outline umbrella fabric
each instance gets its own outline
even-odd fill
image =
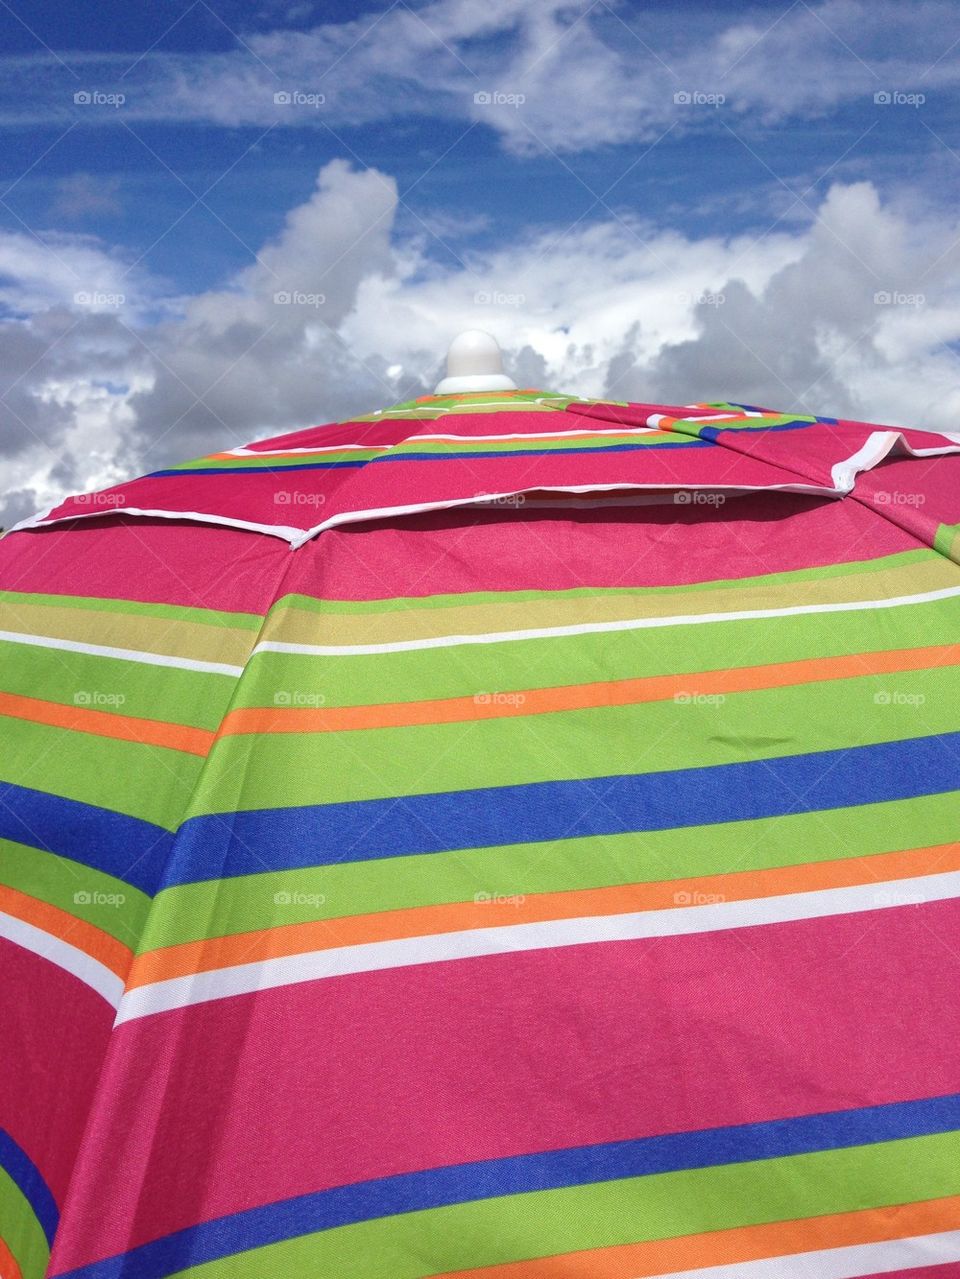
[[[91,1279],[308,1275],[369,1279],[699,1276],[944,1276],[960,1265],[960,673],[960,438],[730,405],[625,405],[525,392],[438,398],[232,450],[63,504],[0,542],[0,1025],[0,1274]]]

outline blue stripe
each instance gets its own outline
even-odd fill
[[[173,842],[172,833],[149,822],[96,806],[8,783],[0,783],[0,837],[62,856],[120,879],[148,894],[153,893]]]
[[[567,448],[456,452],[429,453],[389,453],[364,461],[349,461],[272,465],[265,464],[261,467],[204,467],[163,470],[152,473],[145,478],[180,477],[194,475],[229,474],[233,476],[248,474],[260,475],[293,471],[318,471],[364,467],[370,462],[378,463],[420,461],[441,461],[502,458],[527,458],[543,456],[568,456],[578,454],[605,455],[614,453],[698,447],[704,446],[708,441],[692,439],[651,444],[600,445],[590,448]]]
[[[310,806],[256,810],[194,817],[181,827],[164,878],[164,886],[263,872],[267,861],[271,871],[446,851],[710,825],[897,800],[955,790],[960,780],[960,732],[859,747],[655,773],[548,782]]]
[[[239,467],[205,467],[159,470],[142,478],[161,478],[176,477],[181,478],[196,475],[213,475],[228,474],[232,476],[254,475],[259,476],[281,472],[319,470],[332,470],[350,468],[357,469],[367,465],[367,461],[345,461],[317,464],[298,464],[281,466]]]
[[[160,1279],[186,1268],[304,1235],[369,1220],[499,1196],[531,1193],[622,1179],[860,1146],[952,1131],[960,1127],[960,1094],[942,1097],[559,1150],[470,1163],[393,1176],[296,1197],[192,1226],[118,1256],[62,1273],[60,1279]]]
[[[7,1131],[0,1127],[0,1164],[24,1196],[42,1229],[48,1244],[51,1248],[59,1220],[59,1212],[53,1196],[42,1175],[27,1153],[18,1144]]]
[[[725,402],[732,407],[741,409],[750,412],[757,412],[769,415],[777,413],[776,411],[766,408],[761,408],[757,406],[729,402]],[[839,419],[832,417],[809,415],[812,420],[806,424],[812,424],[816,423],[832,425],[839,425]],[[715,406],[719,408],[723,406]]]
[[[811,420],[798,420],[773,425],[760,422],[756,424],[741,422],[721,424],[716,426],[704,426],[699,432],[701,438],[715,443],[720,434],[729,434],[792,431],[815,425]]]

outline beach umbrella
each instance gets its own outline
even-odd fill
[[[724,403],[628,404],[512,387],[489,337],[458,338],[438,393],[355,419],[236,447],[61,503],[0,541],[0,1272],[6,1276],[387,1279],[625,1279],[664,1274],[743,1279],[960,1274],[960,436]]]

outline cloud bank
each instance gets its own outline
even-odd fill
[[[960,422],[960,256],[958,223],[939,211],[883,203],[871,183],[835,184],[806,224],[776,225],[763,236],[685,236],[655,220],[613,218],[552,233],[536,232],[490,251],[467,251],[451,266],[439,267],[429,254],[429,233],[399,234],[397,184],[390,175],[337,160],[321,169],[311,199],[289,211],[280,235],[261,247],[256,260],[218,289],[183,297],[88,236],[0,234],[0,296],[10,316],[0,327],[0,486],[7,494],[0,526],[64,496],[248,439],[357,414],[433,389],[448,341],[460,328],[483,327],[495,333],[520,384],[589,395],[680,402],[716,398],[956,431]]]
[[[488,125],[513,153],[573,153],[603,145],[655,140],[666,128],[699,129],[715,125],[717,96],[731,124],[769,126],[791,118],[818,118],[848,103],[872,103],[875,94],[950,92],[960,80],[960,62],[947,55],[960,30],[956,7],[947,0],[829,0],[808,4],[801,0],[782,11],[746,6],[737,18],[709,5],[684,5],[685,22],[677,23],[674,8],[559,0],[429,0],[310,29],[237,29],[233,48],[219,53],[185,54],[153,49],[133,60],[125,55],[56,54],[9,60],[0,94],[0,123],[50,123],[54,116],[87,124],[154,121],[339,129],[406,115]]]

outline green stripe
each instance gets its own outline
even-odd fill
[[[0,780],[124,813],[173,830],[178,824],[199,778],[204,759],[174,750],[76,733],[67,740],[62,729],[7,718],[3,720],[4,748]]]
[[[344,461],[365,462],[378,457],[391,446],[377,446],[372,448],[329,451],[318,453],[298,453],[291,456],[244,456],[227,458],[206,456],[179,464],[173,469],[184,473],[213,466],[219,469],[234,471],[253,470],[286,474],[285,468],[292,465],[307,466],[317,463],[332,463]]]
[[[648,598],[652,596],[677,596],[729,588],[748,590],[755,587],[772,586],[797,582],[828,580],[894,569],[905,565],[933,563],[939,558],[935,552],[925,547],[890,555],[770,574],[738,578],[714,579],[682,585],[631,587],[585,587],[559,591],[527,590],[504,592],[484,591],[359,601],[320,599],[297,594],[284,595],[271,607],[270,614],[289,607],[311,612],[343,614],[389,614],[421,609],[573,599]]]
[[[762,416],[732,421],[711,421],[703,422],[695,418],[678,419],[671,424],[671,431],[692,436],[702,437],[704,431],[759,431],[798,421],[813,424],[816,419],[807,415],[778,413],[770,413]],[[743,410],[733,409],[735,413]]]
[[[0,883],[48,903],[92,924],[133,949],[142,933],[150,905],[149,897],[126,882],[56,854],[0,838]],[[86,900],[77,900],[77,895],[86,895]],[[123,898],[112,904],[109,898]]]
[[[559,405],[577,402],[578,397],[548,391],[531,389],[525,390],[514,390],[509,396],[496,393],[478,391],[460,396],[449,395],[432,395],[400,402],[376,413],[351,420],[360,421],[375,419],[385,413],[411,409],[418,410],[426,408],[449,407],[458,409],[469,406],[503,404],[506,408],[519,404],[529,404],[543,399]],[[593,400],[582,400],[583,403],[598,403]]]
[[[257,631],[263,623],[260,615],[238,612],[226,612],[192,607],[140,602],[122,599],[105,599],[66,595],[56,595],[0,590],[0,604],[7,603],[13,606],[19,604],[68,608],[152,617],[162,620],[180,620],[215,626]]]
[[[960,630],[960,596],[888,612],[865,607],[848,612],[683,624],[361,654],[318,655],[262,651],[254,654],[236,691],[234,707],[275,706],[278,696],[311,694],[329,706],[374,705],[563,686],[664,675],[684,675],[824,657],[953,644]],[[905,688],[913,675],[885,677],[885,683]]]
[[[958,668],[909,673],[895,679],[862,678],[730,695],[722,705],[677,705],[673,701],[590,709],[505,719],[344,732],[227,736],[214,744],[193,813],[338,802],[549,781],[701,767],[865,745],[956,731]],[[875,695],[891,691],[926,699],[923,705],[875,703]]]
[[[0,687],[4,692],[126,716],[183,724],[216,731],[237,682],[233,677],[41,647],[0,641]],[[12,720],[3,718],[4,727]]]
[[[413,416],[419,413],[426,415],[438,412],[452,413],[514,411],[562,411],[566,405],[578,403],[577,398],[543,391],[517,392],[507,397],[481,392],[458,399],[453,396],[430,396],[420,400],[405,401],[374,413],[351,419],[355,422],[373,422],[389,419],[394,415]],[[597,401],[579,401],[587,405]]]
[[[960,564],[960,524],[940,524],[937,529],[934,541],[934,548],[940,554]]]
[[[27,1200],[5,1170],[0,1166],[0,1235],[20,1267],[24,1279],[42,1279],[49,1260],[49,1250],[44,1233]]]
[[[657,446],[670,441],[670,434],[665,432],[654,436],[642,436],[628,432],[598,435],[600,430],[607,432],[616,429],[612,425],[598,428],[596,438],[575,440],[570,436],[557,440],[538,435],[519,440],[480,437],[452,440],[428,440],[414,435],[397,444],[282,455],[223,457],[202,457],[178,465],[175,469],[183,473],[212,466],[230,471],[251,470],[281,473],[285,467],[372,461],[384,455],[401,456],[407,453],[432,455],[485,453],[493,449],[499,452],[518,454],[590,449],[601,450],[626,444],[633,446]],[[590,428],[581,428],[586,435]],[[578,428],[563,426],[567,430]]]
[[[909,848],[941,845],[956,839],[956,817],[940,795],[830,811],[828,824],[818,812],[753,821],[612,836],[589,837],[273,872],[164,889],[155,900],[138,949],[144,951],[177,943],[321,919],[472,900],[478,892],[511,896],[670,880],[857,858]],[[319,896],[323,903],[275,902],[275,894]]]
[[[419,1279],[449,1271],[578,1251],[908,1203],[960,1194],[960,1134],[952,1133],[805,1155],[662,1174],[558,1190],[535,1192],[404,1214],[312,1234],[177,1272],[192,1279],[259,1279],[264,1275],[320,1275],[348,1279]]]

